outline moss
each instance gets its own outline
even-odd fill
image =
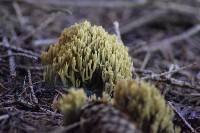
[[[120,42],[117,41],[117,36],[108,34],[101,26],[93,26],[88,22],[86,21],[81,23],[74,25],[64,30],[59,39],[58,43],[54,44],[49,48],[48,52],[43,52],[41,56],[42,63],[47,66],[45,72],[44,76],[46,81],[52,82],[57,81],[57,77],[60,77],[64,85],[69,86],[80,87],[104,89],[110,93],[115,86],[116,82],[120,79],[130,79],[132,76],[131,70],[132,62],[130,57],[129,57],[127,48]]]
[[[114,104],[120,109],[129,114],[133,121],[137,123],[142,131],[148,133],[172,133],[174,132],[172,120],[173,118],[173,113],[171,109],[166,104],[164,99],[161,95],[159,91],[153,86],[147,83],[143,82],[139,82],[132,80],[121,80],[117,85],[114,98]]]
[[[74,122],[79,120],[80,111],[82,107],[87,102],[87,97],[84,92],[83,89],[79,89],[75,90],[73,87],[72,89],[70,89],[68,94],[67,95],[63,95],[63,97],[59,100],[57,104],[57,108],[64,114],[64,124],[67,125],[68,125]]]

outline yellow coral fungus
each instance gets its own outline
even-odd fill
[[[83,89],[79,89],[75,90],[73,87],[72,89],[70,89],[68,94],[67,95],[63,95],[63,97],[58,101],[57,106],[60,111],[64,114],[64,119],[65,117],[64,123],[67,125],[72,123],[78,120],[79,118],[79,114],[81,109],[84,104],[86,104],[87,98],[87,97],[84,92]]]
[[[93,26],[88,22],[86,21],[79,24],[76,24],[64,30],[59,39],[58,43],[51,46],[47,52],[42,53],[41,59],[43,64],[47,66],[45,72],[45,80],[51,82],[56,80],[56,77],[60,77],[64,85],[79,87],[105,89],[108,93],[112,92],[115,86],[116,82],[120,79],[130,79],[132,76],[131,70],[132,62],[130,57],[129,57],[127,48],[118,41],[116,36],[108,34],[101,26]]]
[[[117,85],[114,98],[115,105],[120,109],[126,112],[131,116],[132,120],[138,124],[143,132],[150,133],[170,133],[174,132],[172,120],[173,118],[173,113],[171,109],[166,104],[164,99],[161,95],[159,91],[153,86],[147,83],[143,82],[139,82],[132,80],[121,80]]]
[[[101,97],[98,97],[94,94],[90,96],[89,95],[88,101],[91,102],[99,102],[109,104],[107,103],[112,104],[113,104],[113,99],[110,95],[105,92],[103,92]]]

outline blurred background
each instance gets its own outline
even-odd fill
[[[134,64],[140,67],[144,68],[154,64],[155,71],[159,71],[160,65],[167,66],[171,64],[176,64],[181,65],[195,61],[199,61],[199,45],[200,40],[198,36],[200,16],[200,1],[198,0],[153,0],[76,0],[1,0],[0,7],[0,33],[9,37],[9,39],[17,45],[21,45],[28,48],[33,47],[43,47],[54,43],[64,28],[68,27],[73,24],[85,20],[91,21],[91,23],[104,26],[109,33],[115,33],[114,23],[116,20],[119,24],[119,31],[124,44],[130,48],[130,55],[137,57]],[[146,54],[146,56],[151,56],[150,61],[151,63],[142,64]],[[164,60],[166,61],[162,63],[156,63]],[[158,52],[158,55],[153,53]]]

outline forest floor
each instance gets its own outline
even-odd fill
[[[165,0],[161,1],[157,0],[128,0],[124,1],[102,0],[95,0],[91,1],[85,0],[80,0],[74,1],[70,0],[63,2],[63,0],[1,0],[0,3],[0,132],[6,132],[15,133],[26,132],[30,133],[39,132],[47,132],[52,131],[62,126],[62,114],[56,112],[56,109],[52,106],[55,99],[59,96],[60,92],[64,92],[65,88],[61,87],[50,87],[43,81],[43,67],[39,59],[41,52],[47,50],[50,45],[55,43],[58,37],[64,28],[86,19],[90,21],[94,24],[101,25],[110,33],[121,35],[121,39],[128,48],[130,54],[133,59],[134,73],[134,78],[138,78],[152,82],[159,88],[162,94],[175,113],[174,123],[181,127],[183,133],[200,132],[200,0]]]

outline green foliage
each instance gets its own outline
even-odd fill
[[[130,57],[129,57],[127,48],[122,44],[118,41],[116,36],[108,34],[101,26],[93,26],[88,22],[86,21],[79,24],[75,24],[69,28],[65,29],[61,35],[57,44],[51,46],[47,52],[42,53],[41,59],[43,64],[47,66],[45,72],[45,80],[51,82],[57,81],[56,77],[60,77],[64,85],[69,86],[80,87],[104,89],[108,92],[112,92],[114,88],[117,81],[121,79],[130,79],[132,76],[131,70],[132,62]]]
[[[164,99],[161,95],[159,91],[153,86],[147,83],[143,82],[139,82],[132,80],[121,80],[117,85],[114,98],[115,105],[120,109],[126,112],[131,116],[132,120],[138,124],[140,128],[141,129],[146,133],[172,133],[174,132],[172,120],[173,118],[173,113],[171,109],[166,104]]]
[[[64,121],[65,125],[67,125],[79,120],[80,111],[82,107],[87,102],[87,97],[84,92],[83,89],[79,89],[75,90],[73,87],[72,89],[70,89],[68,94],[67,95],[63,95],[63,97],[59,100],[57,104],[57,108],[64,114]]]

